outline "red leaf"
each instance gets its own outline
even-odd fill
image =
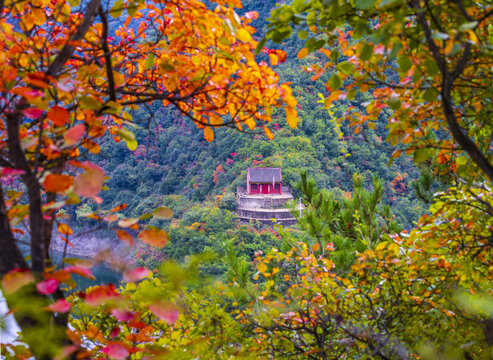
[[[43,114],[43,110],[42,110],[38,108],[28,108],[24,110],[23,111],[24,116],[30,119],[38,119]]]
[[[149,305],[149,308],[159,319],[164,321],[170,325],[173,325],[176,321],[179,315],[178,309],[175,305],[167,303],[160,302]]]
[[[56,126],[62,126],[66,124],[69,120],[69,114],[68,110],[62,107],[58,106],[54,106],[48,113],[47,116],[54,124]]]
[[[112,315],[114,316],[116,320],[123,322],[127,322],[134,319],[134,314],[131,312],[127,310],[125,310],[114,308],[116,309],[111,310]]]
[[[119,294],[115,291],[115,287],[112,283],[108,285],[104,285],[96,287],[92,289],[86,293],[86,303],[92,306],[98,306],[110,301],[115,300],[119,298]]]
[[[95,280],[95,278],[92,273],[90,269],[84,267],[76,266],[72,266],[64,268],[66,271],[71,273],[94,280]]]
[[[71,128],[64,134],[64,138],[66,145],[71,146],[76,144],[83,136],[85,132],[85,127],[82,123]]]
[[[70,309],[70,305],[65,299],[62,299],[58,300],[54,303],[46,307],[45,309],[54,312],[61,313],[65,313],[69,311]]]
[[[137,267],[137,268],[126,271],[123,276],[123,279],[128,282],[135,282],[147,277],[152,272],[144,267]]]
[[[78,175],[74,181],[74,190],[77,195],[82,196],[89,197],[96,196],[100,191],[102,187],[104,180],[104,172],[102,168],[94,164],[88,162],[82,163],[87,170],[83,173]]]
[[[112,341],[114,342],[109,342],[106,347],[102,350],[110,359],[115,359],[117,360],[122,359],[126,359],[129,355],[129,351],[124,343],[120,342]]]
[[[58,288],[58,281],[54,279],[50,279],[39,282],[39,283],[35,285],[39,293],[43,295],[49,295],[55,293]]]

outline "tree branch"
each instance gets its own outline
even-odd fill
[[[87,6],[83,21],[78,27],[76,32],[69,40],[62,49],[58,55],[48,68],[46,75],[57,77],[67,61],[72,55],[75,50],[74,46],[70,45],[72,42],[82,40],[84,36],[92,24],[95,17],[100,7],[100,0],[92,0]]]
[[[99,8],[99,15],[101,19],[103,25],[102,42],[102,47],[104,51],[105,64],[108,81],[108,83],[110,98],[112,101],[116,101],[115,84],[114,80],[113,73],[111,58],[111,54],[109,49],[107,40],[108,36],[108,24],[107,17],[101,5]]]

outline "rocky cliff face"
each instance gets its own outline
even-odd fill
[[[117,239],[105,237],[99,237],[93,234],[77,237],[69,238],[70,244],[67,245],[61,238],[54,238],[51,244],[50,250],[59,253],[63,254],[66,245],[66,258],[67,257],[76,257],[96,259],[102,257],[117,258],[121,260],[132,260],[137,249],[135,246],[130,246]]]

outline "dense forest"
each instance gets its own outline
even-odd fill
[[[115,144],[111,136],[101,139],[101,151],[93,157],[110,178],[107,183],[108,190],[101,193],[103,200],[102,209],[109,210],[123,203],[128,205],[122,214],[133,218],[162,205],[170,207],[174,212],[174,225],[170,228],[166,222],[156,223],[167,228],[172,240],[161,254],[180,261],[187,255],[200,252],[209,247],[221,252],[221,241],[231,236],[231,232],[248,248],[267,249],[262,245],[267,240],[252,239],[234,218],[236,186],[246,184],[246,167],[281,167],[284,183],[294,189],[296,199],[300,196],[295,184],[300,181],[300,173],[306,171],[320,188],[329,190],[336,199],[342,200],[350,196],[353,189],[353,174],[362,174],[366,188],[372,188],[372,177],[378,177],[384,183],[383,203],[389,205],[398,223],[405,229],[410,230],[421,214],[425,213],[427,206],[426,197],[417,195],[415,187],[420,185],[420,171],[410,157],[401,157],[389,164],[394,149],[385,141],[388,134],[386,127],[391,110],[382,112],[376,122],[376,128],[356,135],[345,123],[340,126],[335,122],[351,107],[362,107],[369,95],[357,92],[352,100],[343,99],[327,111],[319,99],[329,94],[325,84],[332,74],[328,72],[314,82],[313,74],[303,69],[322,60],[323,54],[315,54],[302,60],[292,56],[275,68],[282,82],[291,82],[298,104],[299,124],[293,130],[283,120],[281,113],[273,113],[272,128],[276,136],[270,141],[261,130],[243,130],[224,128],[217,131],[213,142],[206,142],[202,132],[181,115],[178,110],[165,109],[156,103],[151,116],[145,107],[130,112],[135,126],[132,130],[139,145],[135,151],[129,150],[125,141]],[[276,6],[273,1],[260,4],[245,1],[239,14],[257,10],[259,18],[253,22],[259,39],[265,35],[269,13]],[[72,207],[72,218],[82,232],[98,227],[96,222],[86,219],[99,205],[89,202]],[[294,53],[303,47],[303,41],[293,37],[282,44],[287,52]],[[427,191],[436,181],[427,172]],[[145,250],[139,253],[142,257],[156,256],[154,251],[147,255]],[[260,61],[270,61],[262,52],[258,57]],[[101,236],[114,237],[113,233],[101,232]],[[270,41],[266,47],[280,47]],[[275,233],[271,227],[267,227],[267,234]],[[275,242],[272,237],[267,243],[269,247]],[[204,232],[196,231],[199,226]]]
[[[491,359],[493,348],[492,284],[493,168],[491,3],[465,0],[443,1],[385,0],[311,1],[197,0],[158,1],[44,0],[16,2],[0,1],[0,286],[8,312],[0,317],[1,357],[7,359],[266,359]],[[281,167],[283,184],[291,189],[294,199],[289,205],[296,225],[241,223],[237,215],[237,187],[246,185],[248,168]],[[78,245],[97,249],[100,241],[115,248],[78,256]]]

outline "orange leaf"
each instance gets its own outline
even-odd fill
[[[73,233],[73,231],[71,227],[66,224],[62,223],[59,223],[57,226],[58,231],[62,234],[65,235],[72,235]]]
[[[309,52],[307,48],[302,48],[298,53],[297,55],[298,59],[302,59],[307,56]]]
[[[125,242],[129,244],[129,245],[133,245],[133,238],[127,231],[118,229],[116,230],[115,231],[117,236],[120,240]]]
[[[63,192],[67,190],[72,186],[73,182],[73,177],[69,175],[51,174],[45,177],[43,184],[46,191],[54,193],[59,193]]]
[[[274,136],[271,130],[265,126],[264,125],[264,130],[267,137],[271,140],[275,137]]]
[[[87,170],[83,173],[78,175],[77,176],[74,182],[74,190],[77,195],[82,196],[90,197],[95,196],[99,193],[102,187],[104,180],[104,171],[99,166],[85,161],[84,166]]]
[[[82,123],[71,128],[64,134],[64,138],[66,145],[71,146],[77,143],[83,136],[85,132],[85,127]]]
[[[160,229],[153,227],[149,227],[148,229],[144,230],[141,231],[138,236],[140,240],[146,243],[156,247],[164,247],[169,239],[169,235],[164,231]]]
[[[115,207],[110,210],[112,212],[116,212],[120,211],[124,209],[129,205],[126,204],[123,204],[119,205]]]
[[[204,128],[204,137],[208,142],[212,142],[214,138],[214,133],[212,129],[212,128],[207,126],[207,127]]]
[[[62,126],[66,124],[69,120],[69,112],[65,108],[58,106],[54,106],[47,114],[48,119],[49,119],[53,122],[55,126]]]

